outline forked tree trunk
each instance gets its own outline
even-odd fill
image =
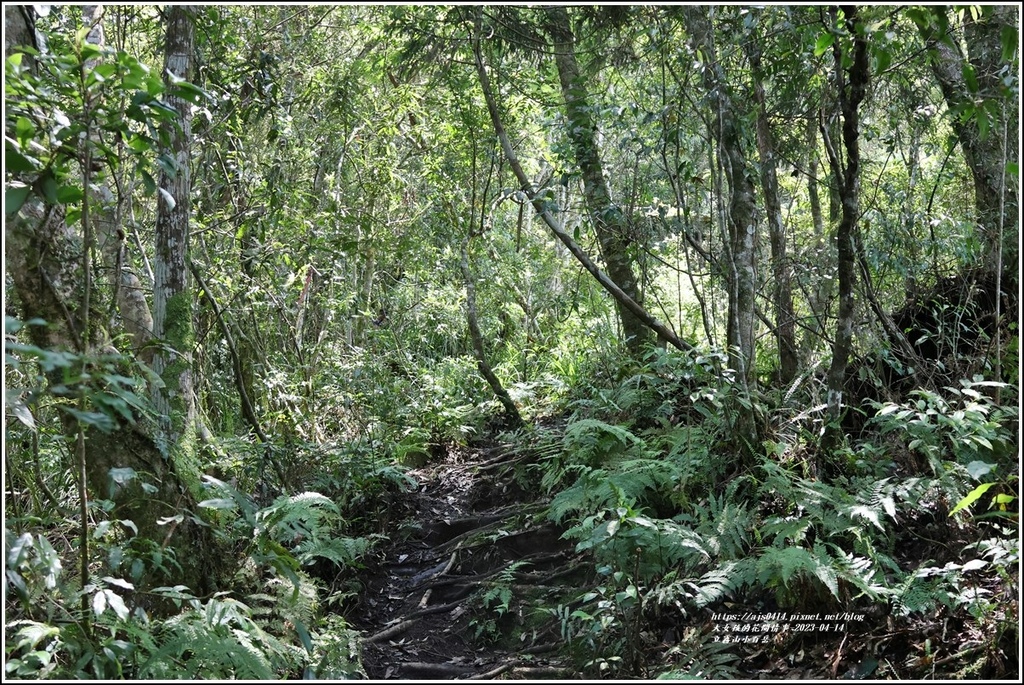
[[[711,132],[718,146],[718,158],[728,182],[729,198],[726,222],[728,230],[725,265],[729,298],[727,336],[730,367],[735,371],[740,398],[733,408],[738,436],[750,455],[758,444],[756,425],[749,397],[750,387],[754,383],[756,309],[755,296],[757,283],[756,264],[757,229],[753,182],[742,140],[741,122],[730,95],[726,76],[718,60],[709,8],[690,6],[683,9],[684,20],[694,48],[704,54],[703,79],[712,112]]]
[[[712,23],[707,8],[689,6],[683,10],[687,28],[695,46],[704,54],[703,79],[711,105],[712,117],[711,132],[719,147],[719,157],[729,185],[727,260],[729,303],[727,337],[731,367],[735,370],[744,389],[752,381],[755,356],[755,310],[757,226],[755,219],[754,187],[742,143],[740,123],[728,90],[728,81],[717,59]]]

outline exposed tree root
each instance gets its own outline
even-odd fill
[[[514,668],[517,662],[513,661],[509,661],[502,664],[497,667],[485,672],[470,676],[466,679],[473,680],[482,680],[493,679],[494,677]]]
[[[405,662],[399,667],[404,678],[416,677],[428,679],[447,678],[455,678],[461,676],[465,676],[473,672],[473,668],[468,666],[456,664],[444,663],[410,662]]]
[[[399,635],[407,630],[415,624],[416,620],[404,620],[365,639],[365,643],[375,644]]]

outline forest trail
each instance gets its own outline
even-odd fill
[[[367,676],[372,679],[465,679],[569,677],[572,671],[554,656],[560,641],[549,616],[532,616],[519,600],[546,592],[549,582],[575,571],[572,547],[542,515],[543,507],[511,480],[510,468],[522,458],[500,446],[481,450],[449,450],[443,462],[408,471],[418,485],[407,501],[411,513],[391,534],[391,543],[381,550],[376,563],[367,568],[363,594],[351,620],[365,635],[362,659]]]

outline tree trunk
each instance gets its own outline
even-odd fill
[[[1000,81],[1007,64],[1002,58],[1001,34],[1005,27],[1017,28],[1017,6],[992,6],[991,13],[976,20],[966,13],[964,31],[968,54],[966,59],[940,34],[931,33],[925,37],[931,56],[932,69],[950,110],[974,110],[975,116],[965,121],[959,115],[950,118],[974,181],[976,217],[985,247],[985,266],[994,271],[998,263],[1017,264],[1019,214],[1016,184],[1006,178],[1005,163],[1018,161],[1019,114],[1014,97],[1006,94]],[[965,79],[965,71],[975,74],[976,88]],[[1005,103],[1004,107],[986,108],[985,103]]]
[[[121,322],[130,339],[133,353],[144,361],[152,361],[152,348],[147,347],[153,339],[153,320],[142,283],[130,267],[116,199],[106,180],[97,179],[85,190],[89,194],[90,214],[92,226],[105,270],[112,274],[114,299],[121,317]],[[106,42],[103,25],[103,6],[83,6],[83,20],[86,26],[92,26],[87,38],[90,43],[103,46]],[[86,67],[93,68],[99,60],[91,60]]]
[[[817,132],[819,127],[818,112],[814,112],[807,120],[807,162],[808,196],[813,228],[813,243],[811,247],[811,253],[814,265],[806,295],[813,319],[813,332],[805,329],[804,348],[809,354],[825,336],[827,322],[826,307],[831,295],[831,280],[821,277],[822,271],[827,270],[830,257],[824,230],[824,219],[820,200]]]
[[[681,350],[692,350],[693,346],[680,338],[669,328],[656,319],[625,292],[599,268],[565,230],[562,225],[548,209],[546,201],[539,195],[520,164],[503,125],[491,85],[480,44],[481,22],[480,12],[476,13],[473,39],[474,61],[491,122],[504,154],[523,192],[529,200],[535,211],[555,236],[617,302],[657,334],[659,338]]]
[[[760,163],[760,177],[770,237],[772,270],[774,279],[773,301],[775,318],[774,322],[779,359],[779,379],[783,385],[788,385],[797,375],[799,359],[795,338],[795,320],[791,287],[790,266],[787,259],[786,232],[782,217],[774,142],[770,127],[762,78],[760,47],[756,38],[745,43],[754,79],[754,98],[756,106],[756,137]]]
[[[842,6],[847,30],[853,37],[853,56],[848,71],[844,68],[841,42],[838,38],[833,45],[836,80],[842,117],[842,134],[846,157],[845,168],[841,163],[823,128],[832,168],[835,176],[842,179],[839,188],[843,213],[837,229],[837,255],[839,290],[837,326],[831,363],[827,377],[827,401],[828,423],[823,441],[824,449],[829,450],[839,446],[842,436],[840,422],[843,405],[843,385],[848,361],[852,351],[855,307],[854,288],[856,276],[856,256],[855,241],[860,211],[859,105],[865,96],[870,75],[867,40],[856,24],[857,8],[853,6]],[[836,11],[833,7],[832,11],[835,22]]]
[[[138,538],[152,541],[175,558],[182,570],[171,579],[157,577],[158,584],[183,583],[202,595],[210,589],[205,550],[209,544],[208,532],[180,513],[195,510],[195,500],[183,483],[198,481],[198,474],[183,474],[179,464],[166,458],[157,442],[139,426],[131,426],[114,416],[117,426],[107,433],[92,425],[79,425],[65,415],[64,428],[69,437],[76,437],[80,449],[84,449],[85,488],[91,498],[114,499],[120,519],[134,521]],[[93,290],[92,273],[82,268],[84,243],[75,226],[66,225],[64,206],[49,206],[31,197],[14,216],[5,217],[5,269],[16,289],[23,319],[44,319],[49,325],[28,327],[32,343],[41,349],[77,353],[85,362],[115,352],[101,326],[85,326],[86,319],[101,320],[102,297],[89,297],[90,317],[85,314],[82,293]],[[131,469],[139,478],[120,487],[113,487],[112,469]],[[4,7],[7,30],[25,18],[21,8]],[[68,383],[59,368],[49,376],[50,388]],[[140,479],[156,487],[154,492],[142,492]],[[176,519],[166,526],[160,519]],[[31,184],[33,179],[15,179]],[[8,56],[13,42],[7,41]]]
[[[729,299],[727,333],[730,367],[735,371],[739,400],[734,406],[737,434],[748,450],[753,450],[758,444],[756,424],[749,399],[750,387],[754,381],[756,308],[755,304],[757,224],[755,218],[754,186],[742,142],[742,133],[736,111],[728,91],[728,80],[717,60],[710,9],[688,5],[683,11],[685,23],[695,49],[704,54],[703,77],[714,120],[710,128],[718,147],[718,157],[728,183],[729,194],[725,267]]]
[[[703,80],[711,102],[714,119],[711,132],[719,146],[719,159],[724,168],[729,188],[728,218],[728,254],[725,266],[728,274],[729,305],[727,335],[731,367],[738,373],[738,379],[744,388],[752,381],[755,355],[755,329],[756,247],[757,237],[753,183],[742,142],[740,124],[727,89],[728,80],[717,61],[712,24],[706,8],[689,6],[684,9],[684,17],[695,47],[702,51],[707,61],[703,66]]]
[[[567,134],[572,142],[577,163],[582,175],[587,206],[598,240],[608,275],[633,301],[642,306],[642,294],[633,270],[633,260],[629,254],[630,240],[625,214],[612,199],[611,192],[605,179],[595,134],[597,129],[584,81],[580,76],[568,14],[564,7],[553,7],[548,10],[548,30],[552,38],[555,61],[565,102],[568,125]],[[622,302],[616,302],[617,308],[627,348],[637,357],[651,339],[647,327]]]
[[[164,343],[154,358],[153,369],[164,380],[165,388],[155,393],[154,401],[168,447],[175,459],[190,463],[192,470],[199,471],[195,459],[195,405],[192,380],[191,351],[194,341],[192,314],[192,294],[188,288],[188,253],[191,180],[190,163],[191,116],[189,103],[172,92],[173,84],[169,80],[165,101],[178,112],[178,124],[165,127],[168,145],[163,154],[173,160],[173,173],[163,170],[160,177],[156,227],[156,247],[154,263],[154,335]],[[165,46],[165,73],[169,78],[188,79],[194,51],[194,21],[196,10],[194,6],[174,5],[168,7]]]
[[[483,337],[478,324],[475,288],[475,279],[469,264],[469,236],[462,242],[460,254],[460,266],[466,286],[466,309],[467,321],[474,353],[479,371],[503,407],[507,423],[510,428],[517,428],[523,424],[522,419],[513,401],[488,362]]]

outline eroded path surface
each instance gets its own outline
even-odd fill
[[[406,496],[415,511],[392,535],[375,566],[368,569],[362,599],[349,620],[367,636],[363,651],[363,665],[370,679],[468,679],[573,677],[572,671],[554,655],[558,645],[557,623],[540,608],[559,588],[557,581],[577,568],[570,544],[560,539],[560,532],[541,515],[545,504],[516,486],[510,470],[522,458],[499,447],[448,453],[445,462],[410,471],[419,488]]]

